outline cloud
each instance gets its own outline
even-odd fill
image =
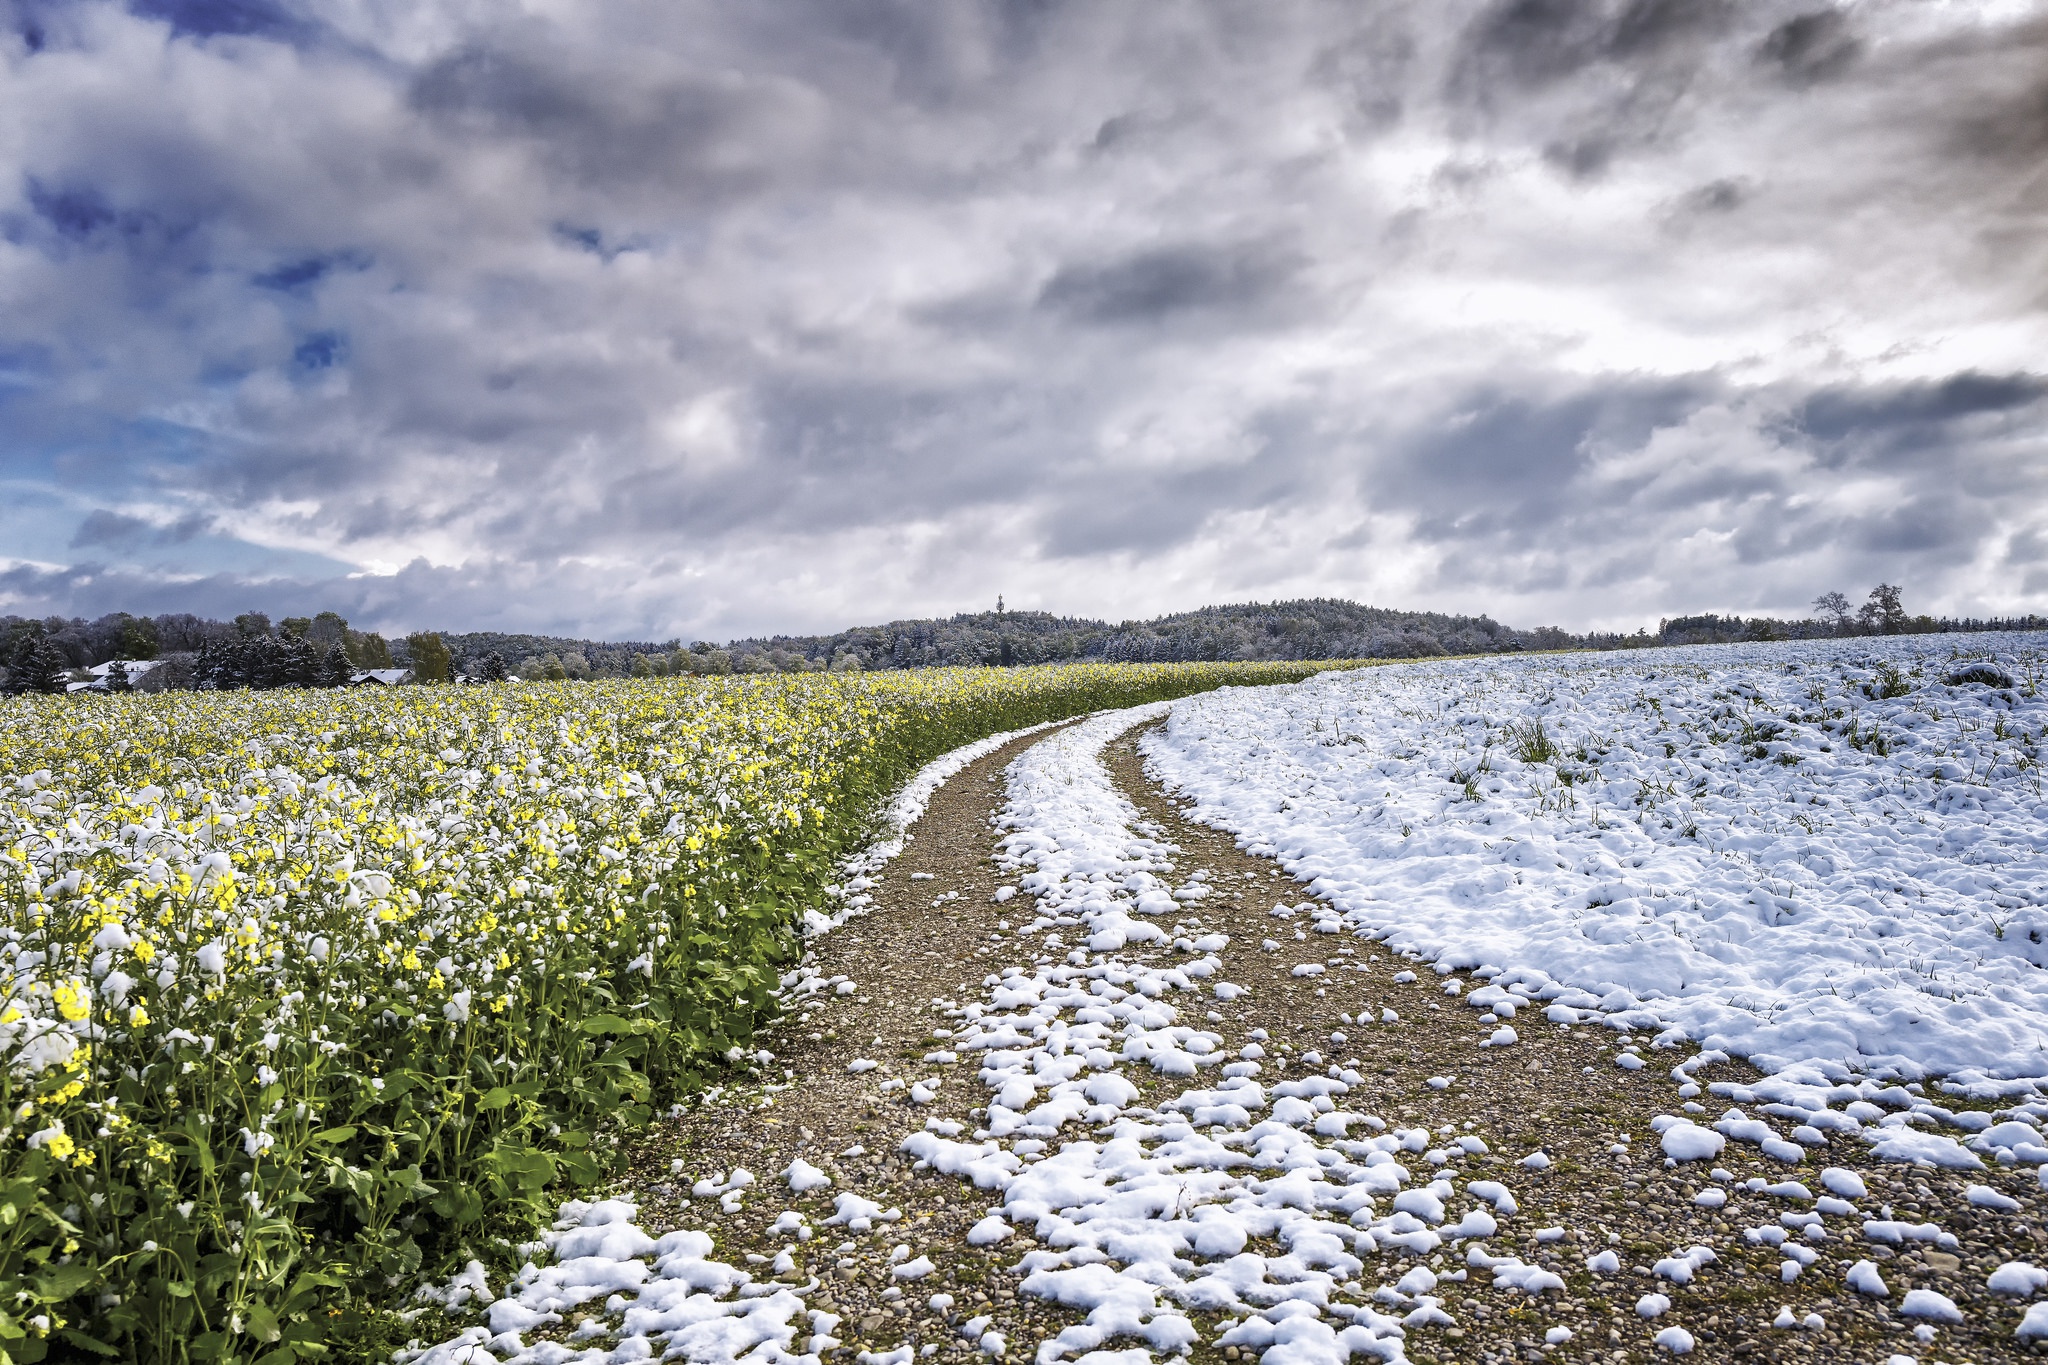
[[[1086,322],[1107,325],[1160,323],[1181,320],[1191,314],[1221,312],[1242,323],[1267,306],[1301,268],[1302,261],[1291,253],[1265,244],[1220,244],[1201,242],[1143,249],[1108,261],[1061,264],[1039,293],[1037,306]]]
[[[633,0],[575,16],[487,6],[303,7],[282,0],[14,3],[0,119],[23,132],[0,150],[0,470],[23,513],[0,513],[10,609],[339,609],[381,626],[507,624],[651,638],[817,627],[1009,601],[1121,617],[1222,599],[1323,593],[1589,627],[1697,610],[1795,610],[1824,588],[1904,581],[1914,606],[1970,612],[2032,610],[2043,536],[2041,148],[2048,147],[2047,16],[2037,6],[1696,0],[1454,0],[1453,4],[967,3],[934,9],[878,0],[753,7]]]

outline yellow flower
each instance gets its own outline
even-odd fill
[[[131,1009],[129,1015],[129,1021],[131,1028],[139,1029],[147,1025],[150,1021],[150,1017],[143,1003],[137,1002]]]
[[[418,954],[409,947],[401,959],[402,966],[408,970],[419,970],[421,963]]]
[[[90,994],[80,982],[67,981],[58,985],[53,992],[53,997],[62,1017],[68,1021],[76,1022],[85,1019],[90,1011]]]
[[[77,1147],[74,1141],[68,1134],[60,1132],[45,1140],[44,1147],[54,1158],[61,1161],[71,1156]]]

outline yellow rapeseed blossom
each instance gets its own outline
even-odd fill
[[[327,1172],[492,1152],[499,1121],[570,1138],[665,1102],[694,1069],[737,1055],[769,1014],[808,911],[831,909],[833,866],[873,832],[866,822],[922,761],[993,732],[1222,685],[1302,678],[1311,665],[1078,665],[1054,667],[456,687],[9,698],[0,706],[0,1055],[0,1177],[37,1142],[59,1168],[38,1198],[77,1222],[84,1258],[107,1254],[105,1280],[69,1303],[135,1302],[157,1262],[122,1245],[141,1214],[112,1212],[111,1184],[152,1191],[152,1217],[251,1268],[252,1246],[293,1246],[292,1256],[342,1255],[301,1218],[333,1216],[295,1192],[331,1188]],[[421,1188],[475,1185],[475,1170],[432,1168]],[[27,1286],[0,1275],[0,1304]],[[479,1108],[487,1093],[521,1100]]]

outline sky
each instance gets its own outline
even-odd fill
[[[1817,593],[1901,584],[1909,610],[1984,616],[2048,609],[2048,5],[2007,0],[1260,0],[758,0],[526,0],[0,0],[0,613],[340,611],[361,627],[532,630],[610,639],[725,638],[1008,606],[1123,619],[1216,603],[1321,595],[1579,629],[1625,629],[1700,610],[1802,615]]]

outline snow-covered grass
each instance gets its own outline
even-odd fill
[[[2048,637],[2003,635],[1850,640],[1433,663],[1322,677],[1288,689],[1232,690],[1184,702],[1146,747],[1151,768],[1206,821],[1280,861],[1343,921],[1451,969],[1473,968],[1566,1014],[1595,1008],[1632,1027],[1658,1026],[1765,1067],[1916,1079],[1937,1072],[1980,1094],[2025,1089],[2048,1068],[2048,817],[2039,756],[2048,703],[2035,692]],[[1994,665],[1978,681],[1944,682],[1976,659]]]

